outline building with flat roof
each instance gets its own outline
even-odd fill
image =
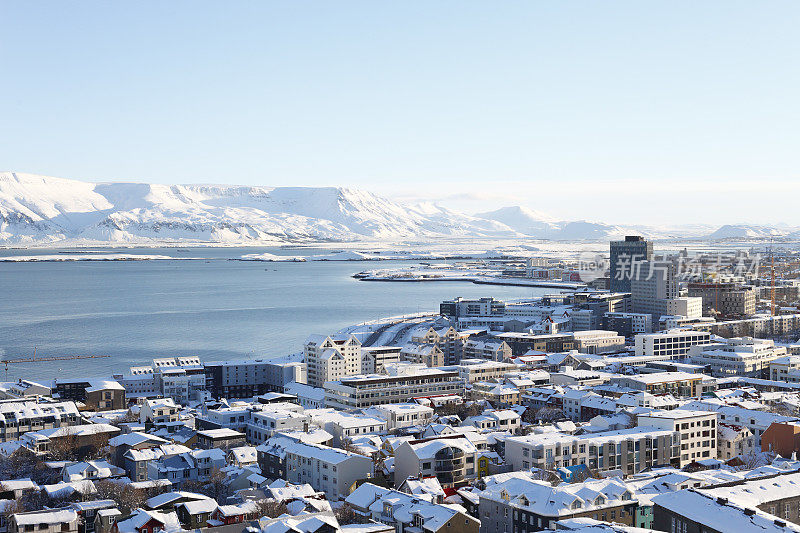
[[[671,330],[669,331],[635,336],[634,347],[635,355],[640,356],[662,356],[666,359],[678,359],[686,356],[692,346],[709,344],[711,341],[711,333],[704,331],[682,330]]]
[[[572,435],[555,432],[510,437],[505,440],[505,454],[506,462],[514,470],[527,470],[534,468],[546,470],[579,465],[585,465],[596,471],[620,470],[626,474],[634,474],[651,467],[672,465],[677,467],[680,462],[680,432],[648,426],[640,426],[635,428],[578,435]]]
[[[631,292],[631,283],[635,263],[643,261],[648,261],[652,259],[653,255],[653,244],[640,236],[626,236],[623,241],[610,241],[610,288],[612,292]]]
[[[769,378],[770,364],[787,354],[787,348],[783,346],[778,346],[771,340],[744,337],[727,339],[723,342],[691,347],[689,354],[693,363],[710,367],[712,376],[718,377],[745,376],[747,377]]]
[[[387,366],[387,374],[383,375],[374,374],[351,376],[324,384],[326,406],[341,409],[351,409],[368,407],[385,403],[397,403],[406,402],[418,397],[426,397],[442,395],[457,395],[463,397],[465,392],[465,385],[457,369],[441,368],[430,368],[423,365],[398,363]]]

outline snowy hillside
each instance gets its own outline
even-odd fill
[[[737,239],[749,239],[775,237],[783,237],[789,232],[772,227],[752,225],[724,225],[706,237],[710,240]]]
[[[472,216],[447,209],[432,203],[405,205],[365,191],[345,188],[262,187],[198,185],[159,185],[136,183],[88,183],[74,180],[0,171],[0,245],[50,244],[77,245],[96,243],[125,244],[191,243],[262,244],[374,241],[393,242],[406,239],[426,241],[449,238],[504,239],[532,238],[568,241],[605,241],[629,234],[640,234],[650,238],[754,239],[775,236],[800,237],[798,229],[740,225],[723,226],[715,231],[705,226],[658,228],[641,226],[625,227],[585,221],[559,221],[545,214],[522,207],[508,207]]]
[[[520,233],[539,238],[555,240],[607,240],[623,237],[626,233],[639,235],[640,231],[632,231],[616,226],[596,222],[578,221],[558,221],[549,215],[520,206],[512,206],[485,213],[479,213],[474,216],[502,223]]]
[[[406,238],[467,237],[516,237],[518,233],[503,224],[456,213],[433,205],[408,207],[364,191],[343,188],[255,187],[193,185],[158,185],[131,183],[96,184],[20,173],[0,172],[0,243],[10,244],[72,242],[145,243],[162,242],[273,243],[326,241],[386,240]]]
[[[484,219],[500,222],[521,233],[529,235],[533,235],[550,233],[558,229],[555,219],[546,214],[523,207],[517,206],[505,207],[489,212],[479,213],[474,216]]]

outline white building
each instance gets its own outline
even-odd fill
[[[667,299],[666,302],[666,311],[665,315],[674,316],[680,316],[691,319],[702,317],[702,305],[703,301],[701,297],[691,297],[686,296]]]
[[[200,401],[205,399],[206,380],[204,368],[198,357],[175,357],[173,358],[162,358],[153,360],[153,373],[156,384],[162,396],[171,398],[177,403],[186,405],[191,401]]]
[[[746,456],[755,451],[755,439],[752,433],[748,428],[741,425],[719,423],[718,428],[718,453],[717,458],[721,460],[726,461],[738,456]]]
[[[575,348],[582,353],[596,354],[601,353],[621,350],[625,348],[625,338],[614,331],[596,330],[587,330],[585,331],[577,331],[572,334],[575,341]]]
[[[300,442],[284,437],[276,436],[258,447],[259,463],[262,464],[262,454],[270,454],[282,457],[286,480],[295,484],[310,484],[314,490],[324,492],[331,501],[345,498],[357,481],[371,478],[374,472],[372,460],[368,457],[339,449],[325,446]]]
[[[147,399],[141,406],[139,416],[141,424],[159,426],[170,425],[179,421],[179,408],[171,398],[162,398],[158,399]]]
[[[387,366],[387,375],[373,374],[347,377],[338,381],[328,382],[324,385],[326,406],[338,409],[350,409],[363,408],[386,403],[402,403],[417,398],[448,395],[456,395],[463,398],[465,391],[464,383],[457,370],[451,369],[429,368],[423,365],[398,363]]]
[[[400,349],[400,360],[404,362],[419,364],[423,364],[429,367],[436,367],[443,366],[445,362],[444,352],[435,344],[428,344],[413,342],[408,342]]]
[[[519,366],[513,363],[507,363],[495,361],[488,361],[481,359],[462,359],[458,366],[460,378],[466,383],[470,383],[493,380],[500,380],[505,374],[519,371]]]
[[[668,359],[676,359],[685,357],[692,346],[708,344],[712,341],[710,332],[683,330],[671,330],[668,331],[650,334],[636,335],[635,340],[635,355],[640,356],[659,356]]]
[[[35,399],[30,400],[10,400],[0,401],[0,441],[4,442],[12,440],[18,440],[24,433],[56,428],[79,425],[82,421],[75,402],[71,401],[47,403],[38,403]]]
[[[369,409],[369,413],[372,413],[386,421],[388,430],[390,431],[415,426],[424,426],[431,423],[434,412],[432,408],[415,403],[399,403],[395,404],[381,404]]]
[[[509,437],[505,442],[505,461],[514,470],[527,470],[534,468],[547,470],[583,464],[596,471],[620,470],[626,474],[633,474],[655,466],[670,465],[677,466],[680,459],[680,433],[673,430],[666,430],[648,426],[578,435],[572,435],[555,432]]]
[[[443,487],[451,487],[455,484],[476,477],[478,458],[478,449],[469,439],[461,435],[450,435],[452,436],[406,441],[395,450],[395,486],[399,487],[409,477],[421,478],[426,477],[436,477]]]
[[[284,389],[286,394],[294,395],[297,399],[297,403],[306,409],[316,409],[324,407],[324,389],[315,387],[303,383],[291,382],[286,384]]]
[[[632,311],[636,313],[649,313],[656,319],[662,315],[668,314],[667,309],[667,301],[678,297],[678,286],[675,276],[676,267],[674,263],[667,261],[639,261],[632,267],[631,290]]]
[[[680,461],[681,468],[696,460],[713,458],[717,458],[717,414],[713,412],[678,409],[658,411],[638,415],[637,421],[639,425],[650,426],[680,432],[680,444],[681,448]]]
[[[773,360],[769,365],[769,379],[776,381],[782,381],[795,383],[800,382],[800,356],[794,355],[786,355]]]
[[[308,384],[317,387],[322,387],[325,382],[338,380],[346,376],[361,374],[361,343],[354,335],[337,335],[331,336],[313,335],[307,338],[304,347],[304,358],[307,368],[307,376]]]
[[[776,346],[773,340],[755,339],[748,337],[726,339],[722,342],[692,348],[689,353],[693,363],[701,365],[710,365],[713,376],[718,377],[741,376],[764,378],[769,377],[770,363],[788,354],[785,346]]]

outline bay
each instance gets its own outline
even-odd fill
[[[478,285],[467,282],[363,282],[351,277],[360,270],[417,264],[413,261],[244,262],[228,260],[245,254],[266,252],[281,255],[314,255],[331,250],[263,248],[174,248],[92,249],[86,253],[117,253],[171,256],[175,260],[127,261],[0,262],[0,357],[7,358],[31,357],[35,348],[37,356],[106,355],[110,358],[9,365],[7,380],[25,378],[46,380],[57,377],[106,376],[127,371],[130,365],[150,364],[152,358],[195,355],[205,361],[240,358],[277,357],[302,350],[302,341],[311,333],[330,334],[349,325],[389,316],[437,310],[440,301],[458,296],[469,297],[491,296],[507,299],[542,295],[554,289]],[[74,250],[38,250],[0,249],[0,256],[71,254]],[[5,369],[0,365],[0,379],[6,379]]]

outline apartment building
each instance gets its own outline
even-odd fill
[[[333,436],[333,446],[339,447],[346,441],[368,434],[376,435],[385,434],[388,428],[388,424],[386,420],[380,417],[366,414],[344,413],[329,408],[311,411],[309,413],[313,422]]]
[[[787,349],[783,346],[776,346],[773,340],[756,339],[745,337],[725,339],[725,342],[693,347],[689,352],[692,362],[699,365],[709,365],[713,376],[718,377],[741,376],[761,378],[768,378],[770,373],[770,364],[777,359],[787,355]]]
[[[443,301],[440,305],[440,314],[449,318],[457,319],[461,317],[471,317],[502,316],[505,314],[506,306],[505,302],[489,297],[477,299],[466,299],[459,297],[452,300]]]
[[[702,298],[686,296],[673,297],[666,300],[665,315],[683,317],[689,319],[696,319],[702,317]]]
[[[459,374],[465,383],[473,383],[482,381],[499,380],[506,374],[519,371],[519,366],[513,363],[509,363],[493,361],[488,361],[481,359],[462,359],[460,365],[458,365]]]
[[[514,475],[500,481],[488,483],[486,488],[479,493],[479,517],[481,522],[480,531],[484,533],[506,532],[531,533],[556,528],[556,522],[569,519],[590,519],[608,521],[629,526],[634,525],[635,513],[638,504],[635,491],[620,479],[592,480],[575,484],[566,483],[553,487],[549,483],[522,475]]]
[[[139,415],[140,423],[148,427],[157,426],[167,426],[179,422],[179,408],[171,398],[162,398],[160,399],[147,399],[141,406]]]
[[[390,431],[417,426],[424,426],[432,422],[434,411],[431,407],[425,406],[415,403],[397,403],[395,404],[382,404],[369,409],[370,415],[374,412],[376,416],[386,421],[387,425],[386,428]]]
[[[761,448],[761,437],[773,423],[781,423],[796,422],[798,418],[779,415],[763,411],[759,411],[725,404],[718,400],[707,399],[693,401],[683,405],[681,409],[694,410],[703,410],[718,413],[718,424],[731,424],[744,426],[752,433],[756,450]]]
[[[462,337],[454,327],[450,326],[443,327],[430,327],[426,330],[416,331],[412,334],[411,342],[422,344],[430,344],[434,345],[441,350],[444,355],[444,364],[450,365],[455,364],[461,359],[463,342]]]
[[[412,342],[404,344],[400,351],[400,360],[408,363],[423,364],[429,367],[436,367],[443,366],[445,362],[444,352],[435,344],[427,344]]]
[[[191,401],[201,400],[205,398],[206,383],[205,370],[198,357],[175,357],[173,358],[161,358],[153,360],[153,373],[158,389],[162,396],[171,398],[179,404],[187,404]]]
[[[497,339],[479,338],[470,338],[464,344],[463,348],[462,359],[478,359],[501,362],[511,358],[512,354],[512,349],[506,342]]]
[[[416,495],[382,487],[366,482],[350,494],[345,501],[357,514],[374,522],[386,524],[392,527],[392,531],[438,533],[479,533],[480,522],[457,506],[448,506],[428,501]]]
[[[668,331],[650,334],[636,335],[634,346],[636,356],[659,356],[668,359],[679,359],[685,357],[693,346],[711,344],[711,333],[704,331],[680,330],[672,330]]]
[[[680,432],[648,426],[640,426],[635,428],[578,435],[572,435],[560,433],[547,433],[510,437],[505,440],[505,461],[514,470],[527,470],[534,468],[546,470],[579,465],[583,464],[596,471],[620,470],[626,474],[634,474],[648,468],[659,466],[678,466],[680,462]]]
[[[513,356],[520,356],[531,350],[547,353],[566,352],[575,349],[575,340],[572,334],[536,334],[512,332],[505,332],[494,335],[495,338],[503,340],[511,347]]]
[[[616,331],[593,330],[587,330],[585,331],[577,331],[572,334],[574,341],[575,349],[582,353],[593,354],[623,350],[625,347],[625,337],[620,335]]]
[[[755,314],[757,296],[755,287],[741,285],[731,282],[689,282],[688,287],[688,295],[702,298],[702,313],[707,316],[718,316],[730,318],[738,318],[745,317]]]
[[[326,446],[300,442],[287,437],[275,436],[257,447],[258,461],[264,476],[281,478],[295,484],[310,484],[315,491],[325,492],[328,499],[335,501],[346,498],[358,481],[372,478],[374,472],[372,458],[339,449]]]
[[[18,439],[26,432],[65,427],[78,425],[82,422],[75,402],[69,401],[46,403],[38,403],[35,398],[31,400],[8,400],[0,401],[0,441],[5,442]]]
[[[325,382],[338,380],[346,376],[357,375],[361,373],[361,343],[354,335],[337,335],[331,336],[313,335],[308,337],[304,345],[304,360],[306,364],[308,384],[315,387],[322,387]]]
[[[306,379],[304,363],[285,361],[273,361],[261,359],[253,360],[235,360],[204,363],[204,368],[206,383],[206,389],[212,398],[248,398],[269,392],[282,392],[285,384],[294,381],[303,383]]]
[[[717,414],[713,412],[678,409],[672,410],[655,410],[645,414],[638,414],[637,421],[638,425],[656,427],[662,429],[680,432],[680,444],[681,450],[679,466],[682,468],[694,461],[712,458],[717,458]]]
[[[629,376],[617,375],[611,379],[610,383],[628,388],[646,392],[655,395],[670,394],[678,398],[685,397],[701,397],[703,389],[703,375],[683,372],[656,372],[648,374],[641,374]]]
[[[631,291],[632,313],[648,313],[656,320],[662,315],[668,314],[667,301],[678,297],[678,284],[675,278],[676,270],[675,264],[669,261],[643,261],[635,265],[631,280]]]
[[[348,409],[363,408],[386,403],[399,403],[406,402],[418,397],[426,397],[442,395],[455,395],[463,397],[465,392],[465,386],[456,369],[429,368],[423,365],[399,363],[387,366],[387,375],[372,375],[350,376],[337,381],[324,383],[326,406],[338,409]]]
[[[783,381],[793,383],[800,382],[800,356],[792,355],[788,355],[777,358],[769,363],[769,375],[771,380],[776,381]]]
[[[362,363],[361,370],[361,374],[385,373],[385,364],[388,364],[400,362],[400,352],[402,348],[398,346],[380,346],[376,347],[362,347],[361,352],[361,359]]]
[[[647,334],[653,332],[652,319],[651,314],[643,313],[609,312],[604,314],[604,329],[614,331],[625,337],[631,337],[637,334]]]
[[[465,436],[456,434],[425,439],[410,440],[403,443],[395,450],[395,486],[399,487],[409,477],[421,478],[426,477],[436,477],[443,487],[451,487],[465,482],[476,477],[479,453],[477,447]]]

